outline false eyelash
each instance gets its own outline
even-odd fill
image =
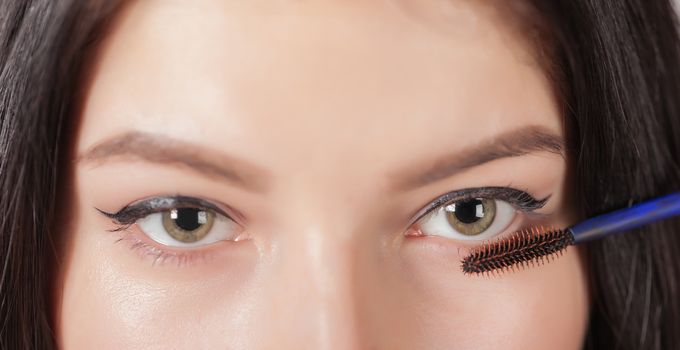
[[[539,200],[535,198],[526,191],[524,191],[509,187],[481,187],[479,188],[469,188],[444,194],[433,201],[419,213],[416,216],[415,222],[437,208],[449,202],[467,200],[477,198],[485,198],[502,200],[508,202],[516,208],[527,213],[533,212],[545,206],[551,195],[549,195]]]
[[[120,231],[128,228],[137,221],[151,214],[165,211],[181,207],[189,207],[212,210],[230,219],[232,218],[218,207],[209,202],[197,198],[182,196],[172,196],[168,197],[156,197],[141,201],[128,205],[115,213],[108,213],[98,208],[94,208],[105,216],[106,216],[121,226],[111,231]]]

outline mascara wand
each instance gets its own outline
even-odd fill
[[[489,243],[475,250],[462,260],[461,266],[464,274],[482,274],[497,270],[505,270],[538,262],[543,262],[547,257],[562,253],[568,246],[599,239],[616,233],[625,232],[655,222],[680,215],[680,192],[642,202],[630,207],[591,218],[565,229],[551,229],[547,230],[535,228],[517,232],[505,239]]]

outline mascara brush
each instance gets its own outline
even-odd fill
[[[561,255],[568,246],[599,239],[617,233],[625,232],[644,225],[680,215],[680,192],[642,202],[633,206],[588,219],[566,229],[555,229],[535,228],[519,231],[504,239],[488,243],[481,247],[473,250],[471,254],[464,258],[461,263],[461,268],[465,274],[481,274],[499,270],[503,271],[519,266],[543,262],[546,258]]]

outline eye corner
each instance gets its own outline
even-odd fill
[[[406,231],[404,235],[406,237],[410,238],[427,237],[427,235],[423,232],[422,231],[420,227],[414,224],[409,227]]]

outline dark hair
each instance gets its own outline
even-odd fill
[[[0,0],[0,214],[0,256],[1,260],[0,293],[0,349],[49,349],[55,347],[51,324],[52,274],[55,270],[56,250],[52,229],[58,204],[57,197],[61,163],[66,153],[69,125],[76,103],[79,75],[89,52],[114,12],[117,1],[47,0]]]
[[[572,157],[573,180],[575,187],[574,204],[584,218],[628,205],[633,202],[680,190],[680,45],[675,13],[671,2],[664,0],[623,0],[613,1],[587,0],[543,1],[533,1],[538,10],[552,26],[557,44],[564,108]],[[680,344],[680,260],[676,255],[680,248],[680,221],[675,219],[646,227],[627,234],[601,240],[588,245],[588,267],[593,300],[586,349],[678,349]]]
[[[680,43],[671,0],[553,0],[534,0],[533,5],[544,22],[549,25],[554,45],[554,62],[568,136],[575,206],[584,218],[641,200],[680,189]],[[0,348],[15,349],[23,348],[42,349],[55,347],[51,326],[51,274],[56,256],[52,229],[57,211],[59,186],[67,182],[61,164],[68,151],[68,135],[75,110],[80,76],[90,51],[121,3],[117,1],[45,0],[0,0],[0,214]],[[654,349],[680,348],[680,260],[673,255],[680,250],[680,220],[669,220],[623,235],[607,238],[587,246],[587,259],[593,298],[585,348]]]

